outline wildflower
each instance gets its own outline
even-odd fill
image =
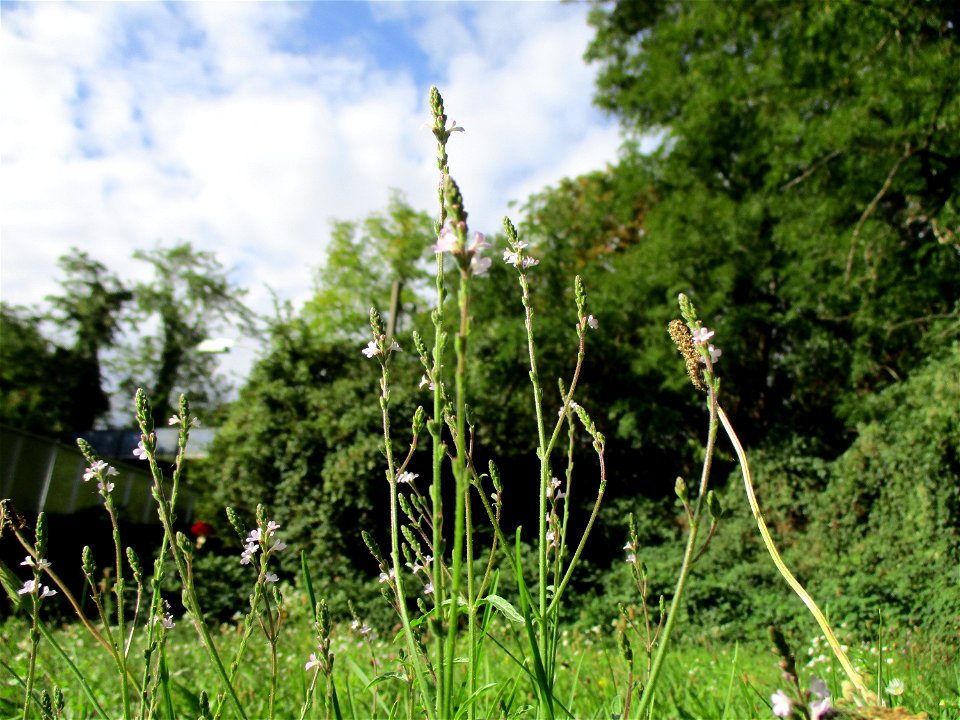
[[[461,249],[458,236],[450,227],[444,227],[440,232],[438,238],[438,242],[432,247],[436,253],[450,252],[457,255]]]
[[[418,474],[406,471],[399,474],[397,478],[397,482],[401,484],[410,484],[414,479],[418,477]]]
[[[592,314],[586,317],[586,324],[592,329],[597,329],[599,326],[599,321]]]
[[[269,520],[266,527],[267,537],[271,537],[275,534],[276,530],[280,528],[279,524],[272,520]]]
[[[792,713],[792,701],[783,690],[777,690],[771,697],[772,707],[773,713],[775,717],[790,717]]]
[[[635,564],[636,562],[636,557],[635,553],[631,552],[626,557],[625,562],[629,563],[630,564]]]
[[[261,532],[259,528],[256,528],[251,531],[249,535],[245,540],[245,544],[249,545],[254,544],[258,544],[262,541],[262,536]]]
[[[692,331],[692,339],[695,344],[704,344],[715,335],[715,331],[712,331],[705,327],[699,327]]]
[[[376,355],[380,354],[380,350],[378,344],[376,340],[371,340],[363,350],[361,351],[363,355],[368,358],[372,358]]]
[[[810,720],[820,720],[831,715],[831,700],[829,696],[822,699],[814,701],[809,704]]]
[[[546,489],[546,497],[552,498],[557,489],[561,486],[561,481],[554,477],[551,482]],[[562,493],[558,494],[556,499],[560,499],[562,497]]]
[[[85,482],[95,478],[102,473],[107,476],[119,475],[117,470],[102,460],[98,460],[86,469],[83,478]]]
[[[265,577],[265,583],[276,583],[278,580],[278,576],[274,573],[267,573]]]
[[[381,572],[379,576],[379,583],[385,583],[391,581],[395,576],[395,572],[391,567],[389,573]]]
[[[30,594],[35,592],[37,588],[37,584],[35,580],[27,580],[24,584],[20,590],[18,590],[18,595]]]
[[[552,530],[548,530],[546,534],[546,539],[549,547],[557,547],[557,540],[555,532]]]
[[[171,416],[168,420],[168,425],[172,426],[177,425],[180,423],[180,417],[176,414]]]
[[[472,273],[477,276],[481,276],[487,273],[492,264],[492,259],[489,257],[482,257],[476,256],[471,259],[471,263],[470,265]]]
[[[39,558],[35,563],[32,557],[28,555],[23,562],[20,563],[21,566],[36,567],[42,570],[50,567],[51,563],[44,558]]]
[[[49,586],[44,585],[41,592],[40,597],[43,598],[52,596],[58,593],[54,590],[50,590]]]
[[[133,455],[139,459],[144,460],[148,460],[148,454],[145,448],[142,438],[137,447],[133,452]]]
[[[708,347],[708,351],[710,356],[710,360],[711,364],[716,363],[722,355],[722,351],[711,344]],[[700,361],[705,364],[706,364],[705,358],[701,356]]]
[[[255,543],[248,543],[245,548],[241,555],[241,559],[240,564],[243,565],[249,564],[251,562],[254,555],[260,547]]]
[[[520,256],[519,248],[517,251],[505,250],[503,254],[503,260],[507,263],[521,269],[525,269],[539,264],[539,260],[528,256]],[[518,243],[518,248],[525,245],[525,243]]]
[[[307,672],[315,668],[319,668],[321,665],[321,661],[317,657],[315,653],[311,653],[307,662],[304,667]]]
[[[282,541],[278,539],[271,545],[270,550],[272,552],[278,552],[286,549],[287,545]]]
[[[830,695],[829,691],[825,682],[823,679],[816,677],[812,677],[810,681],[809,688],[810,693],[815,697],[822,700]]]
[[[424,590],[424,594],[429,595],[433,593],[434,591],[434,587],[432,583],[433,582],[429,582],[425,585]]]
[[[98,489],[102,494],[106,495],[110,493],[114,489],[115,485],[111,482],[107,482],[99,481],[98,484]]]
[[[905,687],[903,681],[898,678],[895,678],[890,681],[886,687],[886,692],[892,696],[901,696],[904,692]]]
[[[424,374],[421,379],[420,384],[419,382],[418,388],[421,389],[426,385],[431,390],[435,389],[435,384],[430,380],[426,374]]]

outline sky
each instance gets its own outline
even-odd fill
[[[581,60],[593,33],[586,22],[588,5],[546,2],[54,3],[1,3],[0,14],[0,298],[11,304],[35,305],[57,290],[57,259],[73,246],[87,252],[126,280],[148,279],[147,265],[131,260],[132,251],[185,240],[214,253],[257,312],[270,313],[273,293],[298,307],[309,297],[333,220],[358,219],[385,208],[392,188],[401,190],[414,207],[435,214],[437,180],[434,139],[425,127],[429,86],[440,88],[450,118],[467,129],[449,142],[451,172],[463,191],[472,229],[496,233],[505,214],[517,214],[511,203],[564,178],[615,163],[621,140],[615,121],[591,105],[596,69]]]

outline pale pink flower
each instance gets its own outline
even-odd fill
[[[771,696],[772,708],[774,716],[786,718],[792,714],[792,702],[789,696],[782,690],[778,690]]]

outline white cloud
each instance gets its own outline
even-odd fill
[[[258,3],[140,4],[54,4],[5,6],[0,34],[0,106],[2,298],[9,303],[34,304],[56,289],[56,257],[77,245],[128,279],[145,270],[128,261],[133,250],[185,238],[214,253],[251,292],[250,299],[258,311],[270,312],[265,283],[296,303],[306,300],[333,218],[357,218],[384,207],[391,187],[401,188],[415,206],[434,212],[436,177],[433,139],[420,125],[427,118],[425,76],[442,88],[449,114],[468,129],[450,145],[453,172],[462,188],[474,228],[496,232],[508,203],[563,177],[597,168],[615,159],[619,140],[615,127],[590,106],[594,71],[580,60],[590,36],[585,6],[538,3],[416,3],[370,6],[373,17],[394,32],[405,26],[429,59],[430,67],[378,65],[372,40],[386,37],[365,27],[355,38],[295,53],[282,48],[285,33],[323,5]]]

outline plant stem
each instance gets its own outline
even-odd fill
[[[787,583],[801,599],[815,619],[847,676],[860,694],[866,697],[869,692],[860,674],[855,670],[842,648],[826,618],[813,599],[787,567],[775,545],[762,515],[757,501],[746,455],[742,446],[725,412],[719,407],[720,420],[736,451],[741,469],[748,501],[756,521],[763,541],[776,567]]]
[[[683,594],[696,549],[699,527],[711,466],[717,431],[717,415],[719,407],[716,397],[715,390],[711,387],[709,394],[710,419],[706,451],[696,505],[690,520],[690,530],[679,575],[670,607],[650,673],[639,702],[637,716],[642,719],[651,711],[655,688],[667,651],[674,622],[682,604]]]

